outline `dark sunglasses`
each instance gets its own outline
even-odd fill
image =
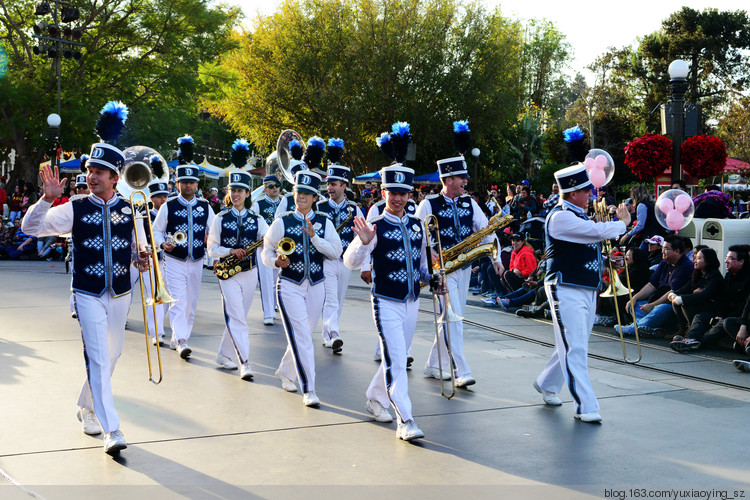
[[[275,188],[279,188],[282,186],[279,184],[270,184],[266,185],[267,188],[271,188],[271,189]]]

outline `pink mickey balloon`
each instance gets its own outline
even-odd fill
[[[608,161],[606,156],[602,155],[598,155],[594,160],[594,167],[597,169],[603,169],[608,165]]]
[[[674,209],[674,205],[671,199],[667,198],[662,198],[658,203],[658,207],[664,214],[668,214],[672,212]]]
[[[683,227],[685,219],[683,215],[678,210],[673,210],[667,214],[666,219],[667,226],[670,230],[677,231]]]
[[[584,161],[584,165],[587,171],[591,172],[594,169],[595,163],[593,158],[587,157]]]
[[[676,209],[683,213],[689,209],[692,201],[690,197],[686,194],[680,194],[675,198],[674,203],[675,209]]]
[[[606,182],[606,175],[603,170],[595,168],[589,172],[589,176],[593,186],[598,189],[602,187]]]

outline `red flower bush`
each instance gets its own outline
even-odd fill
[[[633,140],[625,148],[625,162],[635,176],[642,180],[655,177],[663,173],[667,168],[671,166],[673,159],[672,140],[664,136],[656,134],[648,133],[641,137]]]
[[[703,178],[712,177],[721,174],[726,164],[727,156],[726,146],[721,139],[706,135],[699,135],[688,138],[684,141],[681,148],[681,166],[685,173],[697,178]]]

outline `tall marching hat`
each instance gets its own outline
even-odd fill
[[[86,168],[93,167],[108,169],[112,170],[119,175],[125,163],[125,159],[121,150],[106,142],[113,141],[119,138],[122,133],[128,114],[127,106],[121,102],[117,101],[109,101],[102,109],[95,128],[97,134],[102,142],[93,144],[89,158],[86,163]]]
[[[234,166],[238,168],[243,168],[247,163],[247,159],[249,155],[249,143],[243,138],[237,138],[232,145],[231,157],[231,161]]]
[[[388,191],[404,193],[410,193],[413,189],[413,184],[414,170],[399,164],[384,167],[380,170],[380,174],[382,181],[382,189]]]
[[[82,187],[87,187],[87,185],[86,174],[80,174],[75,177],[75,188]]]
[[[178,156],[178,161],[180,165],[193,163],[194,149],[194,141],[192,137],[186,134],[186,135],[177,139],[179,151]]]
[[[326,145],[322,138],[313,135],[308,141],[303,158],[303,159],[309,170],[315,170],[318,174],[322,174],[325,172],[322,168],[322,160],[325,153]]]
[[[409,143],[411,142],[410,125],[406,122],[397,122],[392,125],[392,129],[391,133],[385,132],[375,139],[379,147],[385,156],[391,160],[393,164],[402,165],[405,161]]]
[[[82,154],[80,157],[80,168],[81,172],[85,174],[87,171],[87,163],[90,157],[88,154]]]
[[[293,177],[298,171],[303,170],[308,170],[308,166],[303,160],[304,149],[301,143],[295,139],[290,141],[288,145],[292,159],[290,161],[289,171]]]
[[[319,188],[321,181],[321,176],[312,171],[306,170],[308,171],[300,171],[295,174],[295,183],[294,187],[295,191],[309,193],[317,195],[319,192]]]
[[[149,163],[153,174],[156,179],[161,179],[165,174],[164,165],[160,156],[154,153],[149,159]]]
[[[471,137],[467,119],[453,122],[453,142],[458,151],[460,156],[442,159],[437,161],[439,175],[441,179],[453,176],[457,176],[466,178],[469,177],[468,171],[465,159],[465,155],[471,147]]]
[[[564,168],[555,172],[554,175],[561,193],[566,193],[593,187],[584,164],[580,163],[579,164]]]
[[[350,169],[340,163],[344,149],[344,143],[343,139],[337,138],[331,138],[328,142],[327,154],[329,163],[326,181],[338,180],[348,184],[350,177]]]
[[[233,170],[228,173],[229,178],[229,182],[228,187],[231,189],[235,188],[244,189],[250,190],[251,184],[251,175],[247,172],[240,170]]]
[[[162,181],[157,178],[149,183],[148,188],[151,197],[161,195],[169,195],[169,191],[167,183]]]
[[[181,164],[176,167],[176,182],[199,182],[199,167],[193,163],[193,154],[194,142],[193,138],[186,134],[185,136],[178,138],[178,145],[179,149],[178,160]]]

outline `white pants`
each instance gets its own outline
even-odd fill
[[[168,304],[162,304],[150,305],[153,300],[152,293],[152,284],[155,280],[153,270],[151,268],[148,273],[142,273],[143,280],[144,294],[146,298],[146,303],[149,304],[147,308],[147,322],[149,334],[154,339],[156,335],[156,330],[158,330],[160,336],[164,336],[164,317],[167,311]],[[156,316],[156,325],[154,321],[154,312]]]
[[[312,333],[320,317],[324,299],[324,286],[322,282],[312,286],[309,280],[305,280],[299,285],[280,277],[277,281],[276,290],[282,321],[288,341],[288,345],[279,367],[279,371],[283,376],[293,380],[297,379],[301,387],[303,393],[315,391],[315,373],[314,350],[312,338]]]
[[[280,269],[274,269],[265,265],[260,257],[260,249],[257,255],[257,265],[261,294],[262,306],[264,319],[271,319],[275,318],[276,300],[275,285]]]
[[[545,283],[545,289],[551,309],[555,338],[555,351],[536,381],[541,389],[558,394],[566,381],[570,392],[574,400],[576,413],[596,412],[600,408],[589,379],[587,362],[589,338],[595,317],[596,305],[596,291],[583,288]]]
[[[343,261],[328,259],[324,261],[325,289],[325,297],[322,314],[323,328],[323,339],[331,339],[331,332],[341,333],[339,327],[339,320],[342,310],[345,296],[352,270],[343,265]]]
[[[219,354],[233,359],[236,354],[240,364],[249,361],[249,330],[247,318],[253,299],[258,280],[258,271],[256,267],[248,271],[240,272],[225,280],[218,279],[222,299],[225,322],[226,326],[220,343]]]
[[[169,293],[176,301],[171,303],[169,307],[169,315],[172,332],[172,339],[176,341],[183,340],[188,340],[192,332],[202,277],[203,261],[194,261],[190,260],[182,261],[169,257],[164,258],[164,271]]]
[[[114,407],[111,383],[111,376],[121,352],[124,338],[124,330],[131,298],[130,293],[116,298],[109,292],[100,297],[96,297],[76,292],[74,300],[79,323],[81,327],[87,376],[78,399],[78,406],[95,412],[104,432],[110,432],[119,429],[119,417]]]
[[[386,408],[392,405],[400,422],[404,422],[412,419],[412,406],[408,394],[408,382],[406,366],[407,348],[411,343],[416,328],[419,299],[413,301],[399,302],[372,296],[373,315],[379,338],[382,355],[380,365],[366,392],[367,398],[377,401]]]
[[[468,267],[450,274],[446,277],[448,292],[452,308],[456,316],[463,317],[467,299],[471,269]],[[456,378],[469,375],[471,371],[464,353],[463,342],[463,321],[451,321],[449,324],[451,348]],[[439,323],[440,340],[439,344],[442,364],[444,370],[451,365],[445,347],[445,323]],[[438,349],[437,338],[431,349],[427,365],[434,368],[439,368],[437,355]]]

